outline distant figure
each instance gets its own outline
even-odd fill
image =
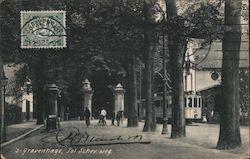
[[[121,112],[119,110],[116,115],[117,125],[118,127],[120,124],[121,116]]]
[[[116,116],[115,112],[113,112],[112,117],[112,121],[111,125],[114,125],[115,118]]]
[[[101,114],[101,115],[105,117],[106,118],[107,113],[105,109],[103,108],[102,107]]]
[[[213,119],[214,114],[214,110],[212,110],[210,115]]]
[[[243,116],[243,112],[241,107],[239,110],[240,120],[240,124],[244,123]]]
[[[202,117],[202,122],[207,123],[207,119],[205,115],[203,116]]]
[[[88,108],[89,107],[86,107],[84,113],[85,120],[87,127],[88,128],[90,124],[90,112]]]
[[[123,126],[123,109],[122,111],[121,109],[117,112],[120,113],[120,121]]]
[[[105,109],[103,107],[100,114],[100,117],[99,124],[101,121],[102,125],[106,125],[106,117],[107,113]]]

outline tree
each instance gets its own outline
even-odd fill
[[[51,83],[55,83],[60,86],[66,100],[64,101],[76,110],[80,103],[78,101],[80,94],[74,95],[81,89],[81,82],[84,78],[88,78],[93,81],[99,81],[100,77],[105,77],[105,82],[96,84],[98,82],[92,82],[92,87],[101,89],[108,84],[114,85],[121,81],[123,82],[125,77],[123,69],[126,62],[132,66],[131,72],[127,72],[133,81],[126,89],[132,93],[128,94],[135,94],[136,90],[133,72],[133,61],[124,60],[125,55],[129,54],[130,57],[140,57],[146,54],[146,71],[145,71],[147,87],[146,91],[147,97],[147,117],[144,129],[146,131],[154,130],[156,126],[153,102],[153,60],[158,33],[156,22],[158,9],[156,4],[157,0],[146,0],[144,4],[134,0],[128,0],[125,5],[119,1],[114,0],[106,1],[98,1],[88,0],[77,3],[73,0],[62,1],[58,0],[46,0],[46,3],[39,1],[26,1],[22,3],[17,3],[17,0],[5,1],[0,4],[3,11],[0,18],[1,22],[1,31],[2,35],[1,50],[4,53],[5,61],[15,61],[28,63],[31,68],[33,87],[37,96],[35,102],[39,106],[42,100],[42,91],[44,84]],[[50,49],[42,51],[38,49],[34,50],[20,49],[19,38],[19,24],[20,10],[35,9],[40,10],[50,10],[54,8],[58,9],[67,10],[67,40],[68,48],[57,50]],[[131,107],[131,121],[136,119],[136,100],[135,96],[130,98],[132,105],[128,105]],[[38,54],[43,54],[44,56],[41,67]],[[204,20],[204,17],[200,18],[194,17],[194,19],[200,19]],[[180,28],[180,32],[184,32],[184,28]],[[102,88],[96,86],[103,84]]]
[[[6,140],[7,128],[5,118],[5,105],[4,101],[5,103],[4,96],[4,88],[2,80],[3,78],[4,72],[3,67],[2,54],[0,54],[0,101],[1,117],[1,143],[5,141]]]
[[[145,62],[147,66],[145,70],[146,80],[146,100],[147,104],[146,109],[146,118],[145,125],[143,131],[153,131],[156,127],[153,103],[153,60],[156,42],[155,26],[155,18],[154,11],[155,7],[154,5],[156,1],[146,1],[143,3],[140,1],[129,0],[124,2],[123,7],[121,14],[122,14],[121,20],[122,24],[126,24],[126,28],[130,30],[121,30],[126,33],[124,37],[126,39],[131,39],[126,41],[126,45],[130,47],[126,49],[127,53],[127,59],[128,69],[127,73],[128,77],[127,83],[128,83],[127,89],[128,103],[128,127],[132,123],[136,126],[138,125],[137,120],[137,93],[136,70],[136,58],[143,56],[145,56]],[[131,30],[133,30],[133,34],[131,34]]]
[[[222,75],[222,108],[223,112],[220,112],[221,117],[220,124],[220,132],[219,139],[217,145],[217,149],[229,149],[234,148],[241,145],[240,128],[240,117],[239,112],[240,108],[239,99],[239,61],[241,38],[241,16],[242,0],[225,0],[225,18],[226,32],[225,30],[222,46],[223,52]]]
[[[44,55],[41,53],[38,57],[34,58],[32,62],[31,67],[33,67],[32,71],[33,71],[31,78],[33,79],[33,84],[32,82],[33,88],[35,102],[34,105],[36,109],[36,112],[37,124],[42,124],[44,123],[45,113],[45,106],[47,105],[44,100],[45,96],[44,90],[45,86],[45,79],[44,73],[45,69],[44,68],[44,64],[46,60]]]
[[[172,83],[172,123],[171,138],[185,137],[185,120],[184,99],[184,95],[183,74],[183,58],[185,55],[185,45],[186,47],[185,40],[186,40],[184,36],[180,31],[181,31],[184,25],[184,21],[180,16],[177,21],[174,21],[174,23],[170,23],[170,28],[168,32],[169,44],[170,61],[171,65],[171,76],[170,76]],[[166,0],[168,17],[169,18],[177,17],[177,13],[176,0]],[[173,31],[174,26],[176,31]]]
[[[165,31],[163,31],[163,35],[162,39],[163,38],[162,42],[163,44],[162,48],[163,48],[162,52],[163,56],[162,54],[163,58],[162,56],[163,62],[162,60],[163,68],[163,125],[162,134],[167,134],[168,129],[167,126],[168,123],[167,118],[167,76],[166,72],[167,74],[166,65],[167,67],[166,57],[165,42],[166,44],[165,40],[166,36],[165,38]],[[164,14],[164,19],[162,20],[165,20],[165,16]]]
[[[184,59],[190,55],[186,55],[187,45],[190,40],[191,42],[193,38],[203,39],[201,47],[194,51],[191,55],[197,56],[198,51],[206,46],[210,46],[213,40],[220,38],[221,28],[220,26],[221,22],[221,18],[219,18],[219,13],[218,8],[220,5],[220,3],[211,4],[200,1],[191,1],[187,4],[185,0],[166,0],[167,5],[168,21],[167,27],[168,35],[168,46],[170,57],[172,89],[172,123],[171,138],[185,137],[185,121],[184,100],[183,77],[183,71],[185,68],[187,72],[191,65],[191,67],[197,68],[195,67],[204,60],[206,56],[202,57],[200,60],[196,60],[196,63],[192,62],[189,66],[189,62]],[[207,54],[210,52],[208,50]]]
[[[129,52],[127,56],[128,56],[128,67],[127,76],[128,76],[127,80],[128,86],[128,99],[129,97],[128,106],[128,127],[134,127],[138,126],[137,106],[137,84],[136,67],[136,57],[134,53],[133,52]]]
[[[72,2],[68,4],[66,1],[58,1],[56,2],[48,0],[44,3],[28,1],[21,3],[17,3],[14,1],[2,2],[1,4],[1,8],[3,12],[1,12],[1,33],[4,33],[1,37],[1,52],[3,52],[4,61],[19,62],[23,62],[28,63],[31,69],[31,73],[34,91],[35,91],[35,103],[39,108],[40,102],[37,101],[38,98],[43,98],[43,96],[40,97],[44,86],[42,84],[50,83],[51,82],[64,87],[59,87],[67,91],[67,87],[72,80],[69,77],[76,72],[80,70],[87,70],[83,63],[87,63],[89,61],[90,55],[93,55],[93,48],[97,48],[96,39],[104,39],[96,35],[105,29],[90,29],[90,25],[85,28],[81,28],[82,24],[78,24],[74,15],[77,13],[81,13],[81,20],[87,20],[92,21],[91,16],[92,16],[88,8],[92,8],[94,6],[87,1],[77,4]],[[58,51],[50,49],[41,51],[40,49],[32,50],[26,50],[18,48],[20,45],[18,40],[20,35],[18,24],[20,23],[20,10],[28,10],[35,7],[39,10],[47,10],[48,8],[67,9],[67,21],[70,29],[68,31],[68,48]],[[88,73],[84,72],[85,77],[89,75],[89,70]],[[90,35],[86,37],[88,31]],[[63,71],[68,71],[64,75]],[[11,10],[8,8],[16,8]],[[65,8],[66,5],[69,8]],[[86,36],[82,36],[83,33]],[[101,51],[96,53],[100,53]]]
[[[145,22],[144,27],[145,25],[144,36],[144,42],[145,52],[144,50],[145,56],[145,62],[146,92],[146,117],[144,126],[143,131],[155,131],[156,129],[156,121],[154,103],[153,99],[154,89],[153,83],[154,79],[154,75],[153,66],[155,47],[156,47],[157,33],[155,30],[156,20],[156,15],[157,11],[155,5],[157,5],[157,0],[145,0],[144,3],[144,14]]]
[[[138,47],[138,37],[142,37],[140,33],[135,33],[140,29],[134,29],[132,25],[128,24],[119,13],[121,7],[119,1],[103,1],[95,2],[91,0],[83,1],[76,3],[73,1],[56,1],[46,0],[46,3],[27,1],[23,3],[16,3],[15,0],[1,3],[1,7],[3,11],[1,15],[2,26],[0,31],[4,33],[2,37],[4,43],[1,43],[1,49],[4,53],[5,61],[25,62],[29,64],[30,68],[33,85],[36,109],[38,113],[39,123],[43,122],[42,118],[44,101],[44,85],[48,83],[56,83],[64,93],[66,105],[70,104],[73,111],[78,111],[80,94],[81,82],[84,78],[88,78],[93,81],[92,86],[96,89],[102,90],[109,84],[115,85],[118,83],[124,83],[124,77],[125,75],[123,66],[127,61],[124,60],[122,53],[130,52],[133,48],[133,56],[137,56],[134,53],[139,51],[141,47]],[[38,49],[34,50],[24,50],[19,48],[19,41],[15,40],[19,38],[19,10],[28,10],[34,7],[39,10],[45,10],[53,8],[67,10],[67,16],[68,32],[67,39],[68,47],[60,50],[54,50],[50,49],[42,51]],[[133,107],[132,111],[136,110],[136,98],[132,98]],[[104,80],[100,82],[100,76]],[[129,87],[131,88],[136,90],[136,87]],[[43,54],[41,59],[39,54]],[[11,11],[10,8],[16,8]],[[102,93],[100,96],[105,97]],[[121,23],[125,21],[125,25]],[[9,34],[10,30],[13,34]]]

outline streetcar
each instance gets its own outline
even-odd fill
[[[200,121],[202,118],[202,96],[195,94],[185,94],[184,101],[185,113],[185,117],[187,121]],[[155,108],[156,118],[158,122],[162,121],[163,117],[163,103],[162,96],[155,96],[154,99]],[[171,96],[167,96],[166,99],[166,115],[170,122],[170,120],[172,117],[172,98]],[[145,100],[143,100],[143,105],[145,109]],[[145,114],[144,112],[143,114]],[[145,110],[144,111],[145,113]]]

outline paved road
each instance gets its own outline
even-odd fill
[[[163,136],[160,133],[161,129],[160,125],[155,133],[145,133],[141,132],[143,123],[140,123],[140,126],[136,128],[126,128],[125,125],[120,127],[114,126],[97,126],[97,121],[92,121],[92,124],[88,130],[83,121],[68,121],[61,124],[62,131],[58,132],[54,131],[47,132],[44,130],[37,131],[26,138],[3,148],[3,155],[8,159],[56,159],[54,158],[63,159],[103,159],[107,158],[112,159],[162,159],[209,159],[228,159],[247,158],[245,152],[247,148],[245,146],[245,135],[244,138],[244,143],[242,148],[231,151],[221,151],[214,149],[216,143],[215,139],[209,139],[218,132],[218,125],[196,124],[187,127],[187,138],[175,140],[173,139],[169,139],[169,135]],[[248,129],[244,128],[244,133]],[[194,137],[198,135],[200,137]]]

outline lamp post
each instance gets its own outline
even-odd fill
[[[5,141],[6,141],[7,127],[6,128],[5,115],[5,97],[6,87],[8,80],[8,79],[4,74],[4,72],[1,79],[2,90],[1,91],[2,95],[1,112],[1,143]]]

